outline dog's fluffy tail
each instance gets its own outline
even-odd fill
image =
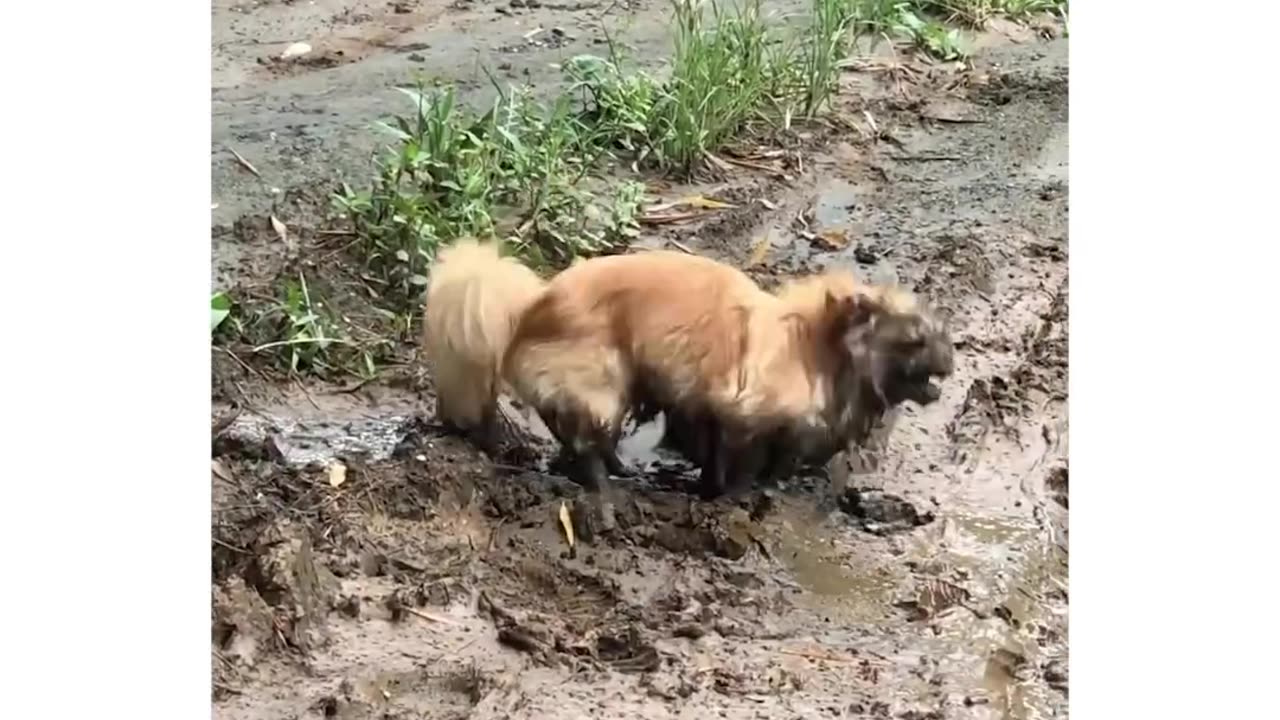
[[[497,244],[464,239],[440,251],[432,267],[426,295],[423,348],[434,373],[437,393],[437,414],[440,419],[463,429],[478,429],[493,416],[501,383],[502,361],[522,313],[543,291],[546,283],[531,270],[512,258],[500,256]]]

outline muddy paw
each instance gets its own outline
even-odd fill
[[[639,470],[625,463],[615,455],[606,454],[604,460],[608,473],[613,476],[623,478],[630,478],[639,475]]]
[[[641,473],[639,469],[628,465],[618,464],[618,465],[609,467],[608,471],[611,476],[624,479],[638,477]]]
[[[616,532],[618,528],[614,503],[608,500],[600,499],[595,504],[599,519],[598,533],[607,535]]]
[[[596,539],[608,537],[617,533],[618,527],[614,503],[588,493],[581,501],[574,503],[570,513],[575,534],[583,543],[593,543]]]

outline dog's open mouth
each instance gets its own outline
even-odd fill
[[[926,372],[924,373],[900,374],[892,384],[892,390],[889,399],[894,405],[905,401],[911,401],[922,406],[931,404],[939,399],[942,393],[940,385],[933,380],[934,376]]]
[[[911,383],[904,387],[905,395],[904,399],[912,401],[920,405],[927,405],[938,400],[941,396],[941,387],[936,383],[927,379],[923,381]]]

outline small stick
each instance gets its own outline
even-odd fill
[[[302,391],[304,395],[311,405],[318,411],[322,411],[322,409],[315,400],[296,373],[295,372],[293,379],[298,388]]]
[[[776,168],[763,164],[750,161],[731,158],[726,157],[722,160],[727,163],[772,174],[778,177],[785,177],[785,172]]]
[[[224,347],[214,345],[215,348],[224,352],[247,371],[256,375],[265,382],[268,380],[257,370],[244,361],[229,349]]]
[[[462,624],[452,619],[439,616],[414,608],[408,607],[401,608],[406,612],[413,615],[428,621],[457,626]]]
[[[675,247],[687,254],[693,255],[697,255],[697,253],[679,241],[673,239],[669,239],[668,242]]]
[[[987,121],[983,119],[969,118],[962,118],[926,115],[921,115],[923,118],[937,122],[943,123],[960,124],[985,124]]]
[[[228,145],[227,148],[231,152],[241,165],[253,174],[260,179],[262,178],[261,173],[245,158],[235,150],[235,149]]]
[[[922,162],[945,161],[961,161],[965,158],[953,155],[891,155],[890,157],[895,160],[905,162]]]
[[[215,657],[220,661],[229,667],[234,668],[234,664],[221,653],[217,649],[213,649],[212,652]]]
[[[213,542],[230,550],[242,554],[252,554],[248,550],[235,546],[220,540],[215,537],[211,537]]]
[[[786,655],[801,657],[808,659],[820,660],[836,662],[857,662],[856,658],[799,650],[781,649],[780,653]]]

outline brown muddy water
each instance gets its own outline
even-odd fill
[[[618,481],[620,537],[568,547],[559,517],[562,505],[573,517],[581,491],[548,468],[548,447],[531,460],[495,466],[433,427],[431,388],[375,383],[357,392],[263,385],[233,363],[215,362],[215,412],[236,398],[241,413],[215,438],[213,468],[213,711],[216,718],[857,718],[1043,718],[1068,716],[1067,41],[1016,37],[988,39],[972,70],[921,67],[904,91],[893,72],[869,67],[846,74],[842,110],[851,128],[800,135],[789,175],[745,174],[695,188],[668,188],[673,196],[699,191],[730,199],[738,207],[699,223],[646,234],[641,245],[670,243],[744,265],[762,237],[771,247],[751,270],[762,282],[840,262],[878,281],[893,278],[924,294],[948,315],[958,344],[957,371],[934,406],[904,408],[881,445],[859,459],[842,490],[818,474],[796,477],[735,502],[702,503],[689,493],[690,470],[653,449],[661,425],[640,428],[623,443],[627,455],[650,470],[633,482]],[[244,154],[268,147],[287,95],[302,118],[308,106],[334,108],[303,131],[317,159],[358,142],[343,133],[374,115],[362,93],[434,52],[374,49],[366,56],[288,73],[230,63],[216,92],[246,100],[215,115],[215,135],[241,143]],[[517,29],[514,18],[571,27],[584,10],[540,8],[506,15],[480,4],[433,7],[426,1],[410,9],[423,16],[403,38],[434,37],[450,27]],[[215,216],[214,274],[234,274],[270,256],[269,244],[218,232]],[[262,212],[273,194],[215,169],[215,187],[238,212]],[[237,5],[236,32],[266,43],[277,26],[253,16],[297,23],[283,7]],[[256,159],[265,177],[322,178],[302,165],[285,172],[265,149]],[[657,26],[665,11],[657,5],[636,10],[637,23]],[[886,133],[877,139],[855,131],[866,111]],[[556,49],[533,49],[512,61],[537,67]],[[349,3],[318,4],[351,17],[378,12]],[[323,103],[310,93],[329,86]]]

